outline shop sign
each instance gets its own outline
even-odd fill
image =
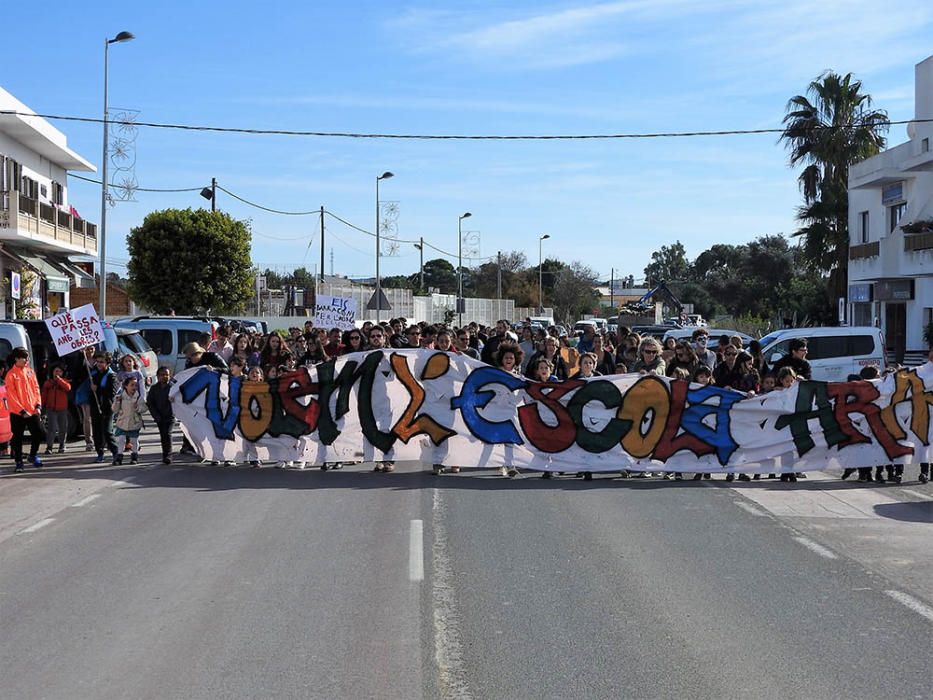
[[[874,283],[874,293],[875,301],[887,301],[889,302],[914,300],[914,279],[904,279],[902,280],[891,280],[881,281]]]

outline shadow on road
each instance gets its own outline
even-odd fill
[[[591,482],[569,474],[542,480],[539,471],[523,471],[514,478],[503,477],[491,469],[465,468],[458,474],[433,475],[424,464],[417,462],[399,462],[394,473],[374,473],[370,464],[359,464],[325,472],[318,467],[310,467],[304,470],[275,468],[271,466],[252,468],[245,466],[229,467],[190,460],[163,465],[153,456],[144,455],[140,466],[115,466],[108,464],[60,465],[49,463],[42,469],[30,469],[14,476],[11,464],[0,469],[3,481],[10,479],[36,480],[41,479],[103,479],[124,480],[132,474],[135,478],[129,488],[179,488],[206,491],[221,491],[241,489],[385,489],[406,490],[432,488],[459,490],[503,491],[516,489],[565,490],[582,491],[596,489],[620,488],[638,491],[677,488],[732,488],[737,490],[830,491],[866,488],[861,484],[852,482],[817,480],[783,483],[775,479],[750,482],[726,482],[720,474],[712,480],[694,481],[688,474],[682,482],[660,478],[621,478],[618,472],[595,473]],[[905,503],[877,506],[879,514],[890,518],[930,523],[933,503]]]

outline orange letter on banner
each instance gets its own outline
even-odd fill
[[[425,396],[424,390],[414,377],[409,369],[406,356],[393,353],[389,360],[396,375],[408,391],[410,395],[410,401],[403,414],[392,430],[406,445],[412,437],[422,433],[429,435],[434,444],[438,445],[449,437],[455,435],[455,431],[450,430],[440,425],[432,418],[426,414],[416,415],[424,402]]]
[[[261,438],[271,423],[273,411],[273,397],[271,396],[269,383],[264,382],[242,382],[240,396],[240,430],[245,439],[255,441]],[[258,417],[253,414],[252,407],[254,401],[258,409]]]
[[[933,392],[927,392],[922,379],[913,371],[904,370],[896,373],[895,378],[895,389],[892,395],[888,406],[881,409],[881,416],[885,426],[890,434],[897,440],[906,439],[906,434],[898,423],[895,413],[895,406],[907,400],[911,401],[911,429],[925,447],[929,444],[928,432],[929,428],[929,408],[933,403]],[[910,399],[906,398],[909,389]]]
[[[617,412],[617,418],[631,422],[632,427],[621,440],[622,447],[631,455],[637,458],[648,457],[654,450],[663,435],[670,410],[670,400],[665,383],[655,377],[647,377],[640,380],[623,395],[622,404]],[[647,430],[643,430],[643,422],[650,419]]]

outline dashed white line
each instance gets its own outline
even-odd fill
[[[933,609],[911,595],[895,590],[885,590],[885,594],[928,620],[933,621]]]
[[[797,542],[808,549],[821,556],[828,559],[834,560],[838,558],[836,554],[827,548],[803,536],[799,536],[792,538]]]
[[[933,500],[933,496],[917,491],[909,489],[901,489],[903,492],[918,498],[929,501],[929,500]]]
[[[91,494],[75,503],[71,507],[75,508],[79,508],[84,506],[90,503],[101,496],[98,494]]]
[[[35,532],[44,527],[54,522],[55,518],[47,518],[37,522],[30,526],[20,531],[20,534],[29,534]]]
[[[762,517],[767,514],[751,505],[743,501],[735,500],[734,504],[752,515]]]
[[[423,521],[419,519],[413,519],[410,524],[409,553],[409,577],[410,581],[417,582],[423,581],[424,577],[423,523]]]

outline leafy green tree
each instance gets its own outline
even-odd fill
[[[690,265],[687,259],[685,248],[679,240],[669,246],[662,246],[660,250],[652,253],[652,261],[644,270],[647,286],[653,286],[661,282],[666,282],[688,280],[690,272]]]
[[[128,266],[129,286],[133,298],[142,306],[163,313],[171,309],[181,314],[211,311],[217,313],[238,312],[245,308],[253,294],[253,270],[250,258],[251,232],[245,223],[234,219],[225,213],[190,208],[184,210],[170,209],[149,213],[140,226],[132,229],[127,241],[130,258]]]
[[[424,262],[424,279],[426,288],[437,288],[441,294],[456,294],[458,290],[458,279],[456,269],[450,262],[442,258],[438,258]]]
[[[888,116],[885,110],[873,110],[871,96],[862,92],[862,84],[849,73],[843,76],[828,70],[809,84],[806,94],[792,97],[787,104],[787,112],[784,118],[785,128],[781,137],[790,151],[789,164],[805,166],[798,179],[805,203],[799,208],[797,217],[803,226],[794,234],[803,238],[806,261],[819,270],[830,273],[830,291],[833,297],[846,296],[848,257],[848,176],[849,166],[878,153],[884,147]]]

